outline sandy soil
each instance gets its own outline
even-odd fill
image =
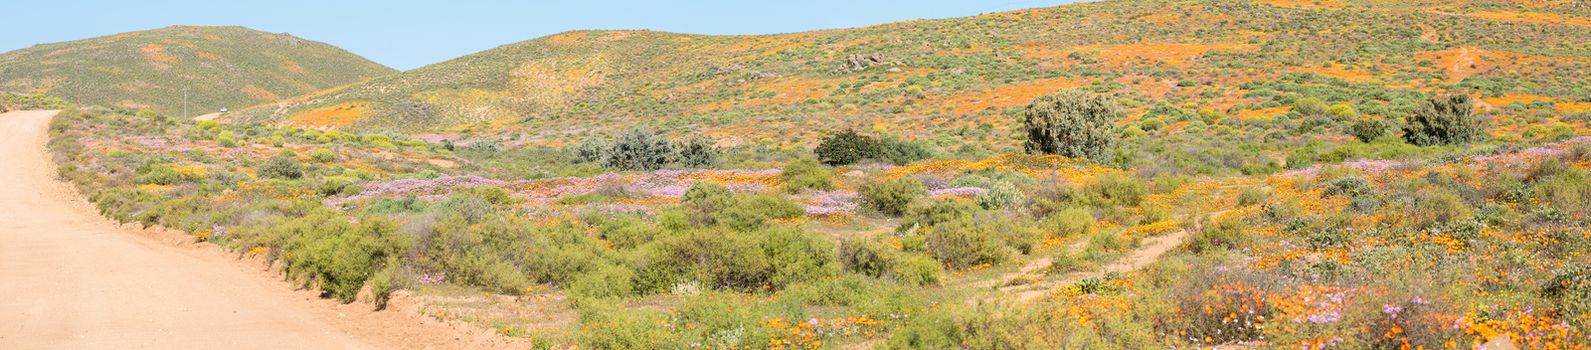
[[[271,349],[292,348],[339,349],[390,348],[498,348],[525,347],[523,343],[497,336],[490,331],[443,323],[417,315],[411,298],[399,297],[388,311],[374,311],[368,303],[343,304],[319,298],[314,291],[296,290],[272,270],[256,261],[241,260],[210,245],[185,243],[178,233],[135,229],[117,225],[101,217],[70,186],[55,179],[54,166],[45,149],[48,122],[55,112],[24,111],[0,114],[0,349],[85,348]]]

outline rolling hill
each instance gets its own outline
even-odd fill
[[[194,115],[224,107],[239,108],[314,92],[394,72],[388,68],[331,45],[298,38],[288,34],[267,33],[240,27],[210,27],[175,26],[60,43],[44,44],[0,54],[0,91],[16,94],[47,94],[78,103],[153,110],[171,114],[182,113],[184,88],[188,88],[188,101]]]
[[[1499,107],[1516,102],[1556,103],[1560,111],[1577,112],[1591,107],[1586,71],[1591,65],[1585,34],[1591,17],[1582,6],[1562,1],[1154,1],[1093,2],[951,19],[910,21],[859,28],[757,36],[706,36],[643,31],[577,31],[525,41],[355,85],[248,110],[238,118],[298,126],[404,131],[502,131],[523,134],[530,143],[564,144],[586,131],[606,132],[641,121],[675,133],[697,129],[732,144],[766,138],[777,144],[805,143],[816,135],[845,127],[926,138],[966,135],[968,130],[990,130],[1012,122],[1003,112],[1043,94],[1078,87],[1119,96],[1133,113],[1123,124],[1146,116],[1180,121],[1198,111],[1245,120],[1264,120],[1286,114],[1295,95],[1309,95],[1371,115],[1396,117],[1412,106],[1417,93],[1460,92],[1474,94]],[[1012,144],[1001,136],[990,142]]]

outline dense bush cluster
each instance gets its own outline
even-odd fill
[[[1068,157],[1100,159],[1113,141],[1114,121],[1123,115],[1115,101],[1105,96],[1092,94],[1079,90],[1068,90],[1058,94],[1040,97],[1023,109],[1022,120],[1027,138],[1023,146],[1029,153],[1057,154]]]
[[[1470,95],[1450,95],[1430,99],[1408,116],[1403,131],[1405,140],[1411,144],[1421,146],[1463,144],[1475,141],[1481,136],[1484,120],[1473,111],[1474,103]]]
[[[667,137],[642,128],[631,128],[610,142],[605,143],[594,139],[588,139],[572,146],[566,151],[579,162],[596,163],[614,169],[647,171],[661,169],[671,165],[688,168],[704,168],[716,165],[719,158],[719,151],[710,140],[698,137],[685,139],[677,143],[670,141]]]
[[[931,155],[929,150],[922,145],[889,138],[880,139],[856,133],[853,129],[833,134],[823,139],[813,151],[817,158],[827,165],[849,165],[865,160],[876,160],[901,165],[929,158]]]

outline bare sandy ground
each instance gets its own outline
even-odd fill
[[[58,181],[45,149],[48,122],[55,112],[27,111],[0,114],[0,349],[84,348],[231,349],[497,348],[520,347],[525,344],[499,337],[489,331],[441,323],[415,314],[412,303],[400,297],[390,311],[377,312],[365,303],[344,305],[318,298],[313,291],[296,290],[258,262],[238,260],[212,246],[183,243],[174,234],[124,228],[101,217],[70,186]]]

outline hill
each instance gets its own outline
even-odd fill
[[[340,89],[250,110],[242,119],[304,126],[407,131],[504,131],[524,134],[530,143],[563,144],[586,131],[606,132],[638,121],[676,133],[697,129],[731,144],[769,138],[776,144],[807,143],[816,135],[847,127],[921,138],[959,137],[1003,128],[1013,120],[1003,113],[1040,95],[1076,87],[1117,95],[1132,112],[1123,124],[1148,116],[1180,122],[1202,110],[1214,116],[1269,120],[1288,113],[1287,105],[1303,95],[1350,106],[1369,115],[1396,117],[1412,106],[1416,93],[1461,92],[1479,95],[1498,107],[1516,102],[1556,103],[1561,113],[1591,108],[1585,72],[1591,64],[1583,38],[1591,17],[1570,2],[1474,1],[1155,1],[1094,2],[952,19],[910,21],[861,28],[760,36],[705,36],[642,31],[578,31],[529,40]],[[1015,142],[996,134],[985,143],[1008,146]]]
[[[0,91],[21,94],[47,94],[78,103],[154,110],[164,113],[181,113],[185,86],[193,115],[225,107],[240,108],[356,82],[395,71],[334,46],[283,34],[267,33],[240,27],[208,27],[174,26],[159,29],[42,45],[0,54]]]

